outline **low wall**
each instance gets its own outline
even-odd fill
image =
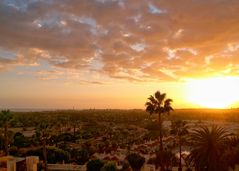
[[[48,164],[47,166],[49,171],[86,171],[86,165],[80,165],[64,164]]]

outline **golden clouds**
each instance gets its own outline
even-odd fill
[[[238,68],[239,62],[238,57],[239,31],[239,2],[234,0],[226,0],[194,1],[190,0],[182,1],[178,0],[170,1],[153,0],[149,1],[139,0],[134,0],[102,1],[96,0],[70,1],[51,1],[30,1],[24,4],[5,1],[0,1],[0,20],[1,24],[0,33],[0,47],[16,53],[17,58],[10,60],[0,54],[0,69],[12,67],[19,65],[40,64],[38,60],[44,60],[53,68],[45,70],[44,74],[53,72],[47,72],[54,69],[56,74],[63,70],[77,70],[81,73],[87,71],[92,71],[91,74],[97,73],[111,77],[136,81],[179,80],[186,77],[194,77],[208,75],[235,75],[239,72]]]

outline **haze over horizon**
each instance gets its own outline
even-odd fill
[[[167,1],[161,0],[84,0],[80,1],[64,0],[1,0],[0,8],[0,108],[51,108],[58,109],[62,108],[71,109],[75,107],[76,109],[95,108],[143,109],[147,98],[156,91],[159,90],[173,100],[172,107],[177,108],[227,108],[239,106],[239,76],[239,1],[233,0],[188,0],[184,1],[176,0]]]

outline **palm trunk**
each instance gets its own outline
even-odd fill
[[[180,156],[179,161],[179,166],[178,171],[182,171],[182,155],[181,142],[181,136],[179,136],[179,158]]]
[[[161,115],[159,112],[158,118],[159,116],[158,120],[159,118],[159,129],[160,133],[159,131],[160,135],[160,161],[161,159],[160,164],[160,170],[162,171],[166,170],[164,168],[164,163],[162,162],[163,154],[163,139],[162,141],[163,137],[162,128],[162,122]]]
[[[76,125],[74,125],[73,130],[73,137],[75,143],[76,140]]]
[[[7,121],[4,125],[4,135],[5,143],[4,148],[5,146],[5,152],[7,156],[8,154],[8,123]]]
[[[44,167],[44,171],[47,171],[47,154],[46,145],[46,141],[44,137],[43,142],[43,153]]]

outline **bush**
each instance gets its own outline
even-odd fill
[[[128,162],[126,160],[124,163],[123,161],[123,165],[122,168],[121,167],[120,171],[128,171],[130,166]]]
[[[69,133],[63,133],[59,135],[58,136],[57,138],[59,143],[61,141],[68,142],[72,142],[73,140],[73,136]]]
[[[116,171],[117,170],[115,162],[109,162],[105,163],[103,167],[102,167],[100,171]]]
[[[84,165],[89,159],[89,154],[87,150],[83,149],[81,150],[76,152],[75,157],[77,164]]]
[[[68,162],[70,157],[69,153],[68,152],[58,148],[54,147],[48,147],[47,152],[47,157],[48,163],[52,163],[63,162],[63,161]]]
[[[13,145],[19,148],[29,146],[30,144],[30,140],[29,142],[28,138],[25,137],[22,133],[18,132],[14,135],[14,140]]]
[[[145,158],[136,153],[132,153],[130,154],[126,157],[130,165],[133,170],[134,171],[140,171],[140,170],[142,167],[145,161]]]
[[[42,160],[43,159],[42,148],[39,148],[34,150],[32,149],[28,150],[25,155],[28,156],[39,156],[40,160]]]
[[[11,146],[9,149],[9,155],[16,156],[18,156],[19,155],[18,150],[19,149],[15,146]]]
[[[63,162],[63,160],[68,163],[70,156],[68,152],[58,148],[54,147],[48,147],[47,150],[47,159],[48,163],[50,163],[54,164],[58,162]],[[43,157],[43,152],[42,148],[40,148],[36,150],[32,150],[28,151],[26,155],[30,155],[39,156],[39,157],[42,161]]]
[[[90,160],[87,164],[87,171],[101,171],[102,166],[103,168],[104,162],[102,160],[96,159],[98,160]]]

